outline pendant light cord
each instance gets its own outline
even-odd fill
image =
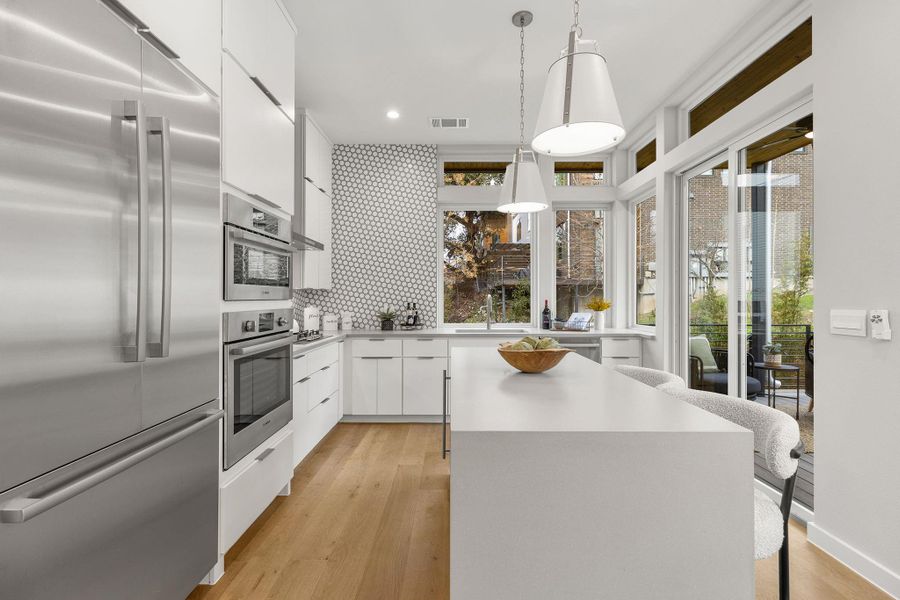
[[[519,152],[520,154],[524,146],[524,117],[525,113],[524,104],[524,91],[525,87],[524,80],[525,49],[524,32],[524,17],[520,21],[520,84],[519,88],[520,92],[520,129]]]

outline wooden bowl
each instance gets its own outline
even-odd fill
[[[575,350],[564,348],[556,348],[530,351],[522,350],[509,350],[501,346],[498,351],[505,361],[512,366],[522,372],[527,373],[540,373],[548,370],[556,366],[566,355]]]

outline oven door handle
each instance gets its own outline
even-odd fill
[[[266,237],[262,235],[236,228],[232,226],[228,226],[228,235],[231,240],[244,240],[253,243],[254,245],[268,248],[287,256],[291,256],[293,252],[293,248],[290,244]]]
[[[281,347],[291,346],[291,335],[287,335],[276,340],[240,348],[234,348],[228,351],[230,355],[239,356],[243,356],[255,354],[265,351]]]

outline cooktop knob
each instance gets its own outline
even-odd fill
[[[252,320],[248,320],[243,323],[243,330],[246,332],[252,332],[256,331],[256,322]]]
[[[281,327],[287,325],[287,319],[284,317],[278,317],[276,321],[276,324]]]

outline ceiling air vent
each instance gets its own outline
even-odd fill
[[[431,118],[430,120],[432,128],[450,129],[464,128],[468,128],[468,118],[457,117],[459,118]]]

